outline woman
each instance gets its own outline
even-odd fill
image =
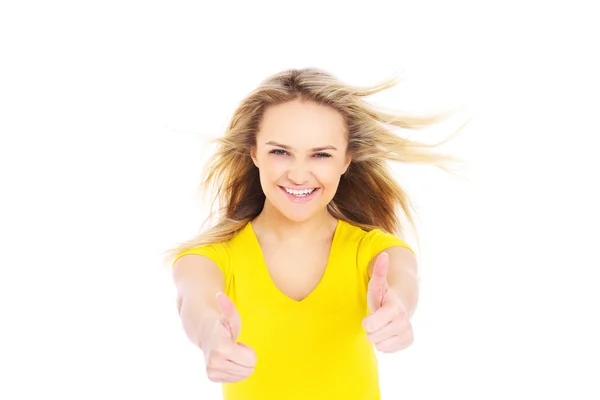
[[[282,399],[380,399],[376,350],[395,353],[414,342],[410,320],[415,310],[418,297],[417,263],[414,251],[401,237],[400,208],[414,228],[408,197],[387,169],[386,160],[429,163],[445,169],[443,163],[457,159],[430,152],[432,146],[397,137],[390,128],[420,129],[444,118],[443,114],[432,117],[409,117],[379,110],[361,99],[397,84],[394,78],[372,88],[358,88],[344,84],[323,70],[311,68],[285,71],[268,78],[239,105],[208,167],[205,186],[216,189],[216,200],[221,200],[216,223],[197,237],[173,249],[168,255],[178,293],[178,307],[186,335],[204,352],[208,379],[222,383],[225,400]]]

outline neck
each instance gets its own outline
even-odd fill
[[[257,230],[263,234],[265,233],[280,242],[292,240],[302,240],[313,241],[320,238],[329,238],[332,234],[338,221],[326,209],[321,213],[315,215],[307,220],[298,222],[290,220],[273,207],[267,201],[262,211],[252,222],[253,230]]]

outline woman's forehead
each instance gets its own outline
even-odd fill
[[[279,143],[299,149],[310,149],[329,145],[338,146],[346,141],[346,129],[343,117],[340,113],[332,108],[312,102],[305,102],[293,101],[279,105],[270,107],[265,111],[260,126],[258,137],[263,144],[270,141]]]

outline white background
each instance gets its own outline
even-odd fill
[[[268,76],[285,68],[317,66],[352,84],[369,85],[404,69],[407,81],[372,100],[386,106],[425,112],[459,105],[479,116],[447,150],[470,161],[463,181],[432,167],[397,166],[399,178],[412,195],[419,212],[422,287],[419,307],[414,318],[415,344],[397,354],[380,354],[382,399],[459,398],[463,399],[600,398],[598,327],[598,185],[599,91],[596,20],[584,2],[377,2],[343,3],[325,2],[192,2],[162,1],[45,2],[7,1],[0,6],[0,247],[0,399],[219,399],[221,386],[206,379],[201,353],[186,339],[177,314],[170,270],[160,263],[163,251],[195,234],[205,214],[196,191],[205,157],[204,138],[221,134],[238,102]],[[417,135],[433,142],[460,125],[460,118]]]

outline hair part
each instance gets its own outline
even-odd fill
[[[331,107],[343,116],[347,129],[348,149],[351,159],[349,169],[341,176],[337,192],[327,207],[331,215],[368,231],[377,228],[402,237],[405,231],[401,221],[403,215],[411,226],[418,242],[418,236],[414,220],[416,212],[406,192],[393,177],[387,163],[391,161],[433,165],[455,175],[449,164],[462,162],[458,158],[432,151],[437,147],[456,137],[468,121],[463,124],[441,143],[429,144],[409,140],[396,135],[394,128],[415,130],[425,128],[444,120],[454,113],[449,111],[427,116],[416,116],[388,110],[366,103],[364,98],[395,86],[399,81],[398,74],[376,85],[365,87],[352,86],[342,82],[326,71],[316,68],[285,70],[262,81],[255,90],[243,99],[235,111],[223,136],[213,140],[217,145],[216,152],[206,165],[200,189],[204,196],[211,195],[210,212],[201,229],[211,221],[213,225],[193,238],[166,251],[164,261],[171,264],[179,253],[196,247],[225,242],[232,238],[250,221],[259,215],[264,205],[265,197],[260,184],[259,173],[250,156],[251,147],[256,146],[256,138],[264,112],[269,107],[294,100],[311,101]]]

